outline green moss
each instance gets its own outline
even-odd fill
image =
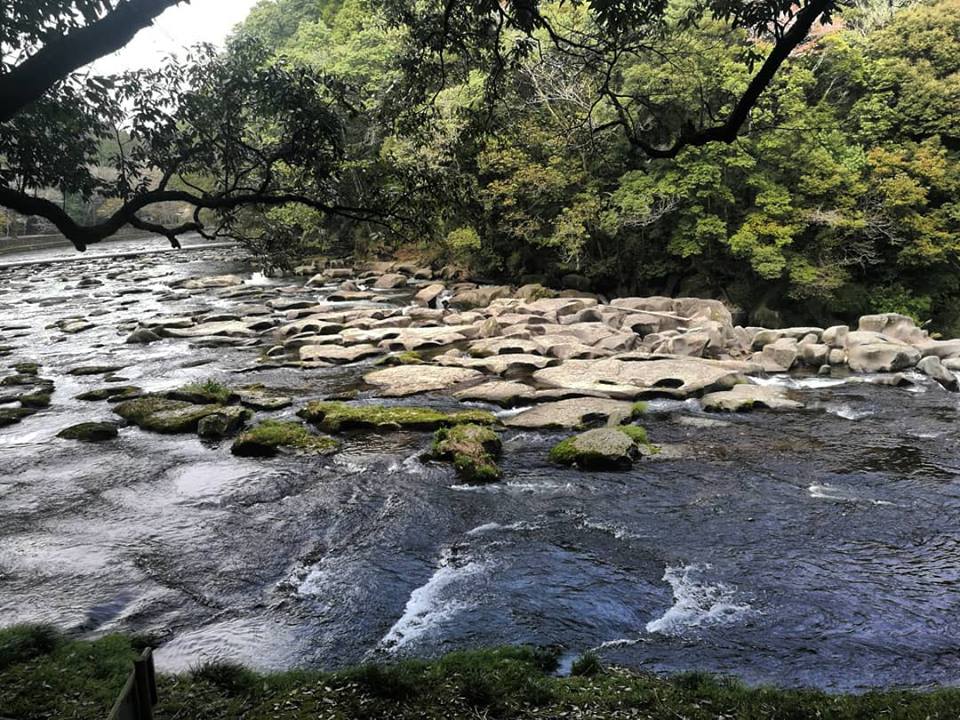
[[[0,408],[0,428],[18,423],[25,418],[35,414],[36,410],[28,408]]]
[[[638,401],[633,404],[631,410],[631,417],[635,419],[645,414],[648,410],[648,403],[644,401]]]
[[[65,429],[58,433],[57,438],[86,442],[101,442],[113,439],[118,436],[117,426],[111,423],[97,422],[90,422],[76,425]]]
[[[143,389],[133,386],[119,386],[102,388],[90,391],[77,395],[75,399],[83,401],[100,401],[107,400],[116,401],[126,399],[131,399],[141,394]]]
[[[375,361],[373,365],[380,366],[418,365],[424,363],[422,356],[416,351],[403,351],[405,352],[393,353],[380,358]]]
[[[601,674],[603,670],[603,666],[598,656],[592,652],[588,652],[578,658],[573,662],[570,672],[572,676],[587,677],[593,677]]]
[[[39,372],[39,364],[35,362],[23,362],[12,365],[13,369],[19,374],[24,375],[37,376]]]
[[[46,390],[42,390],[18,396],[18,400],[24,408],[31,408],[40,409],[50,407],[52,394]]]
[[[143,429],[161,433],[179,433],[196,432],[200,422],[204,417],[216,413],[221,409],[221,405],[197,405],[186,401],[176,400],[154,395],[149,395],[125,401],[117,405],[113,410],[121,417]]]
[[[599,429],[567,438],[556,444],[549,452],[550,460],[559,464],[576,466],[586,469],[603,469],[618,468],[630,465],[636,453],[632,456],[622,455],[622,447],[618,447],[617,443],[603,442],[587,442],[588,436],[593,432],[599,432]],[[645,428],[634,425],[625,425],[604,429],[618,432],[630,438],[636,448],[643,448],[649,453],[656,450],[649,442]],[[596,449],[591,449],[590,445],[595,445]]]
[[[165,394],[167,398],[199,404],[227,404],[236,398],[235,393],[228,387],[212,379],[208,379],[203,381],[189,384]]]
[[[493,425],[497,422],[496,417],[491,413],[484,411],[468,411],[446,412],[428,408],[401,406],[363,405],[353,405],[337,402],[311,402],[297,414],[327,432],[336,432],[349,429],[400,429],[433,430],[438,428],[461,424]]]
[[[498,434],[489,427],[473,424],[465,424],[437,430],[429,457],[434,459],[451,461],[459,476],[468,482],[475,483],[484,483],[498,481],[502,475],[494,460],[502,452],[502,445]]]
[[[101,375],[105,375],[113,373],[124,368],[126,366],[82,366],[70,370],[68,374],[81,377],[86,376]]]
[[[266,420],[240,435],[235,441],[232,447],[233,454],[248,457],[270,457],[276,455],[283,447],[314,454],[331,454],[339,448],[339,444],[332,438],[314,435],[301,423]]]

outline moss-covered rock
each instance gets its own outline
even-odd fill
[[[8,387],[21,386],[28,386],[40,384],[53,386],[53,380],[39,378],[35,375],[31,374],[25,374],[21,373],[3,378],[0,382],[0,386]]]
[[[37,376],[39,372],[39,364],[35,362],[22,362],[12,365],[13,368],[18,374],[23,375]]]
[[[113,410],[121,417],[143,429],[155,432],[171,434],[196,432],[202,419],[222,410],[222,406],[213,404],[201,405],[154,395],[148,395],[140,398],[125,401],[117,405]]]
[[[560,464],[575,466],[585,470],[619,469],[628,469],[640,455],[651,451],[646,431],[642,427],[631,425],[624,426],[597,428],[566,439],[554,446],[550,452],[550,459]]]
[[[375,366],[382,366],[389,367],[405,365],[419,365],[425,363],[420,353],[416,351],[404,351],[390,354],[378,359],[374,363]]]
[[[461,424],[494,425],[497,421],[493,414],[485,411],[467,411],[447,412],[429,408],[398,406],[368,405],[354,405],[338,402],[315,401],[310,403],[297,414],[328,432],[336,432],[347,429],[430,430]]]
[[[143,392],[141,388],[134,386],[118,386],[114,387],[106,387],[82,393],[76,396],[76,400],[87,401],[100,401],[107,400],[114,402],[130,399],[140,396]]]
[[[314,435],[301,423],[266,420],[237,437],[231,449],[234,455],[245,457],[272,457],[285,448],[306,453],[326,455],[336,452],[340,445],[332,438]]]
[[[116,424],[104,422],[88,422],[69,427],[58,433],[57,437],[64,439],[91,443],[108,441],[118,437],[118,429]]]
[[[201,382],[192,383],[172,391],[165,393],[165,397],[174,400],[178,400],[198,404],[226,404],[236,399],[235,393],[228,387],[214,380],[206,380]]]
[[[500,436],[491,427],[475,424],[464,424],[441,429],[436,432],[432,449],[429,456],[434,459],[451,461],[459,476],[467,482],[476,483],[493,482],[500,479],[501,473],[495,461],[502,451]]]
[[[69,371],[70,375],[80,377],[98,375],[106,375],[114,373],[126,367],[122,365],[95,366],[82,366],[74,368]]]
[[[22,407],[40,409],[49,407],[51,403],[52,391],[45,389],[41,389],[36,391],[20,395],[18,399]]]
[[[34,414],[36,410],[28,408],[0,408],[0,427],[4,427],[18,423],[27,417]]]
[[[248,410],[238,406],[222,407],[216,412],[202,418],[199,423],[197,432],[200,437],[207,439],[222,439],[234,435],[242,429],[253,413]]]

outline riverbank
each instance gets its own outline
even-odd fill
[[[662,677],[602,666],[589,656],[574,664],[571,676],[556,676],[556,654],[525,647],[453,653],[436,660],[356,667],[332,673],[304,670],[262,675],[235,665],[206,664],[180,675],[160,675],[156,720],[183,718],[266,720],[302,720],[308,718],[561,718],[665,718],[759,720],[769,718],[817,718],[821,720],[871,720],[881,717],[933,720],[960,715],[960,689],[941,689],[928,692],[878,691],[855,695],[831,695],[814,691],[748,687],[736,682],[699,673]],[[21,627],[0,631],[0,713],[14,720],[38,720],[54,717],[100,720],[106,716],[142,643],[135,639],[115,634],[92,642],[70,640],[44,627]]]

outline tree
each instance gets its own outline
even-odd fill
[[[177,0],[10,0],[0,21],[0,159],[0,206],[48,219],[81,250],[129,225],[167,237],[176,246],[179,234],[194,231],[210,236],[237,231],[238,213],[248,208],[266,209],[296,204],[327,214],[375,221],[395,214],[395,204],[378,207],[377,198],[354,197],[349,205],[340,201],[341,172],[351,159],[344,156],[345,118],[359,109],[348,104],[343,84],[308,67],[269,59],[259,40],[276,41],[304,21],[328,21],[340,11],[340,3],[281,0],[289,16],[265,2],[255,11],[249,36],[238,40],[226,55],[199,50],[183,64],[171,63],[160,69],[108,79],[76,74],[85,64],[121,47]],[[733,141],[786,57],[806,38],[815,21],[828,19],[836,0],[779,0],[767,4],[739,0],[703,0],[687,6],[680,21],[689,27],[708,15],[771,40],[770,50],[739,96],[723,93],[700,109],[700,119],[664,129],[656,124],[661,107],[647,94],[621,95],[615,81],[625,59],[648,51],[672,11],[666,0],[598,0],[586,6],[590,24],[569,33],[556,20],[555,7],[536,0],[445,0],[415,4],[404,0],[379,0],[377,10],[404,38],[399,68],[407,81],[389,102],[423,110],[446,84],[449,70],[470,72],[485,65],[492,88],[505,72],[532,53],[542,37],[604,78],[590,111],[613,113],[594,129],[621,127],[632,146],[651,157],[674,157],[685,147]],[[121,201],[115,212],[99,223],[85,226],[59,206],[36,195],[47,186],[86,198],[94,192]],[[179,201],[192,209],[192,219],[174,227],[153,222],[144,216],[152,205]],[[107,182],[89,170],[102,141],[118,137],[113,163],[116,178]],[[720,112],[727,114],[723,122],[711,122]]]

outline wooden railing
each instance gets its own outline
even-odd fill
[[[138,659],[134,661],[134,668],[127,680],[121,693],[109,715],[107,720],[154,720],[153,708],[157,702],[157,690],[153,656],[151,648],[146,648]]]

